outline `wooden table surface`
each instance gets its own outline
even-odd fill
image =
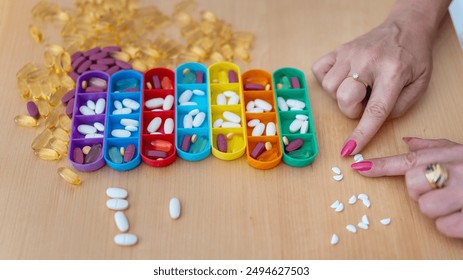
[[[41,61],[43,46],[38,46],[29,36],[27,27],[31,19],[30,11],[36,0],[0,1],[0,73],[2,84],[0,158],[0,258],[5,259],[463,259],[463,244],[461,240],[446,238],[435,229],[434,222],[420,213],[418,205],[409,198],[402,177],[369,179],[362,177],[349,169],[353,158],[344,159],[339,156],[341,145],[358,122],[345,118],[313,77],[310,67],[317,58],[379,24],[386,16],[394,1],[348,1],[268,1],[262,0],[198,1],[198,10],[209,9],[238,29],[256,32],[256,40],[251,62],[247,64],[240,63],[242,72],[256,67],[271,71],[290,65],[306,72],[319,148],[319,154],[312,165],[302,168],[293,168],[283,163],[269,171],[256,170],[247,164],[245,157],[232,161],[222,161],[212,156],[200,162],[189,162],[179,159],[167,168],[153,168],[143,164],[129,172],[119,172],[106,167],[91,173],[79,172],[83,182],[80,188],[75,188],[63,181],[55,172],[59,166],[71,166],[67,159],[56,162],[39,161],[30,148],[31,140],[42,130],[17,127],[13,121],[14,115],[26,113],[25,101],[20,98],[17,90],[15,73],[28,61]],[[402,136],[416,136],[428,138],[447,138],[463,143],[461,108],[463,101],[463,55],[448,16],[444,22],[434,49],[434,71],[427,94],[403,118],[386,123],[368,147],[362,152],[365,158],[389,155],[406,152],[407,148],[401,140]],[[128,188],[130,208],[126,211],[131,227],[130,231],[139,237],[138,245],[128,248],[117,247],[112,240],[117,231],[113,219],[113,212],[107,209],[105,191],[110,185]],[[346,231],[345,226],[350,223],[357,224],[363,214],[368,214],[371,224],[370,229],[353,234]],[[183,211],[180,220],[171,220],[168,213],[168,201],[175,196],[181,200]],[[347,204],[349,196],[360,193],[368,194],[372,203],[369,210],[359,203],[352,206]],[[332,180],[331,166],[341,167],[345,176],[342,182]],[[343,213],[336,213],[329,207],[337,198],[347,205]],[[172,10],[172,1],[156,1],[166,13]],[[329,244],[332,233],[339,234],[340,242],[336,247]],[[380,225],[379,219],[390,216],[393,222],[388,226]],[[73,1],[58,1],[70,5]]]

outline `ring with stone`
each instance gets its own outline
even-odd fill
[[[367,90],[370,88],[369,84],[365,81],[361,79],[360,80],[360,75],[358,73],[354,73],[352,74],[347,76],[347,78],[352,78],[357,81],[363,84]]]

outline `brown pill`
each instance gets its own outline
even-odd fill
[[[102,149],[102,145],[100,144],[96,144],[94,145],[93,145],[88,153],[85,158],[85,164],[93,163],[94,162],[100,157]]]
[[[130,162],[133,158],[135,154],[135,150],[136,148],[134,144],[129,144],[126,148],[124,152],[124,162]]]
[[[217,147],[219,151],[226,153],[228,148],[227,140],[226,136],[222,134],[218,134],[217,137]]]
[[[84,162],[84,155],[82,149],[78,147],[75,147],[73,151],[73,158],[74,162],[78,163],[79,164],[83,164]]]
[[[287,146],[286,144],[285,151],[288,153],[297,150],[301,148],[303,144],[303,141],[300,137],[289,142]]]
[[[67,115],[71,118],[72,118],[74,106],[75,99],[73,98],[67,103],[66,108],[66,115]]]

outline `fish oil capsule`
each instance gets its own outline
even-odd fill
[[[49,129],[45,129],[34,139],[31,145],[32,149],[35,150],[39,150],[47,145],[49,141],[52,137],[53,132]]]
[[[71,128],[72,122],[70,118],[66,115],[64,114],[60,114],[59,119],[59,127],[66,131],[67,132],[69,132]]]
[[[44,118],[45,118],[49,115],[50,111],[50,109],[49,105],[47,101],[40,99],[42,100],[38,100],[37,105],[40,115]]]
[[[80,185],[81,181],[80,177],[74,172],[73,171],[69,169],[64,167],[60,167],[57,171],[58,173],[64,180],[73,185]]]
[[[56,160],[60,159],[60,156],[58,152],[52,149],[48,148],[41,148],[40,150],[36,151],[35,152],[36,156],[37,156],[42,159],[47,160]]]
[[[19,126],[26,127],[34,127],[38,126],[39,123],[38,120],[30,116],[26,115],[19,115],[14,118],[14,120],[15,124]]]
[[[66,143],[68,143],[70,138],[68,132],[67,132],[63,129],[59,127],[53,130],[53,137],[54,137],[61,140]]]
[[[58,152],[60,156],[67,155],[68,151],[68,144],[61,140],[56,138],[52,138],[50,142],[50,147],[54,150]]]
[[[49,114],[49,115],[46,120],[45,125],[46,128],[50,128],[51,129],[55,128],[58,124],[59,122],[60,114],[59,110],[55,109]]]
[[[37,43],[41,43],[43,40],[43,35],[41,31],[35,26],[34,25],[30,25],[29,28],[29,32],[31,36]]]

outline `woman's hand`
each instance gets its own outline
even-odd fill
[[[411,137],[407,137],[403,139],[409,145],[410,153],[389,157],[367,160],[352,164],[352,168],[365,176],[374,177],[404,175],[408,192],[412,199],[418,202],[421,212],[430,218],[435,219],[437,229],[444,234],[450,237],[456,237],[463,238],[463,145],[452,142],[448,140],[428,140]],[[425,175],[426,167],[430,164],[438,163],[448,170],[448,178],[445,182],[443,188],[433,188]]]

